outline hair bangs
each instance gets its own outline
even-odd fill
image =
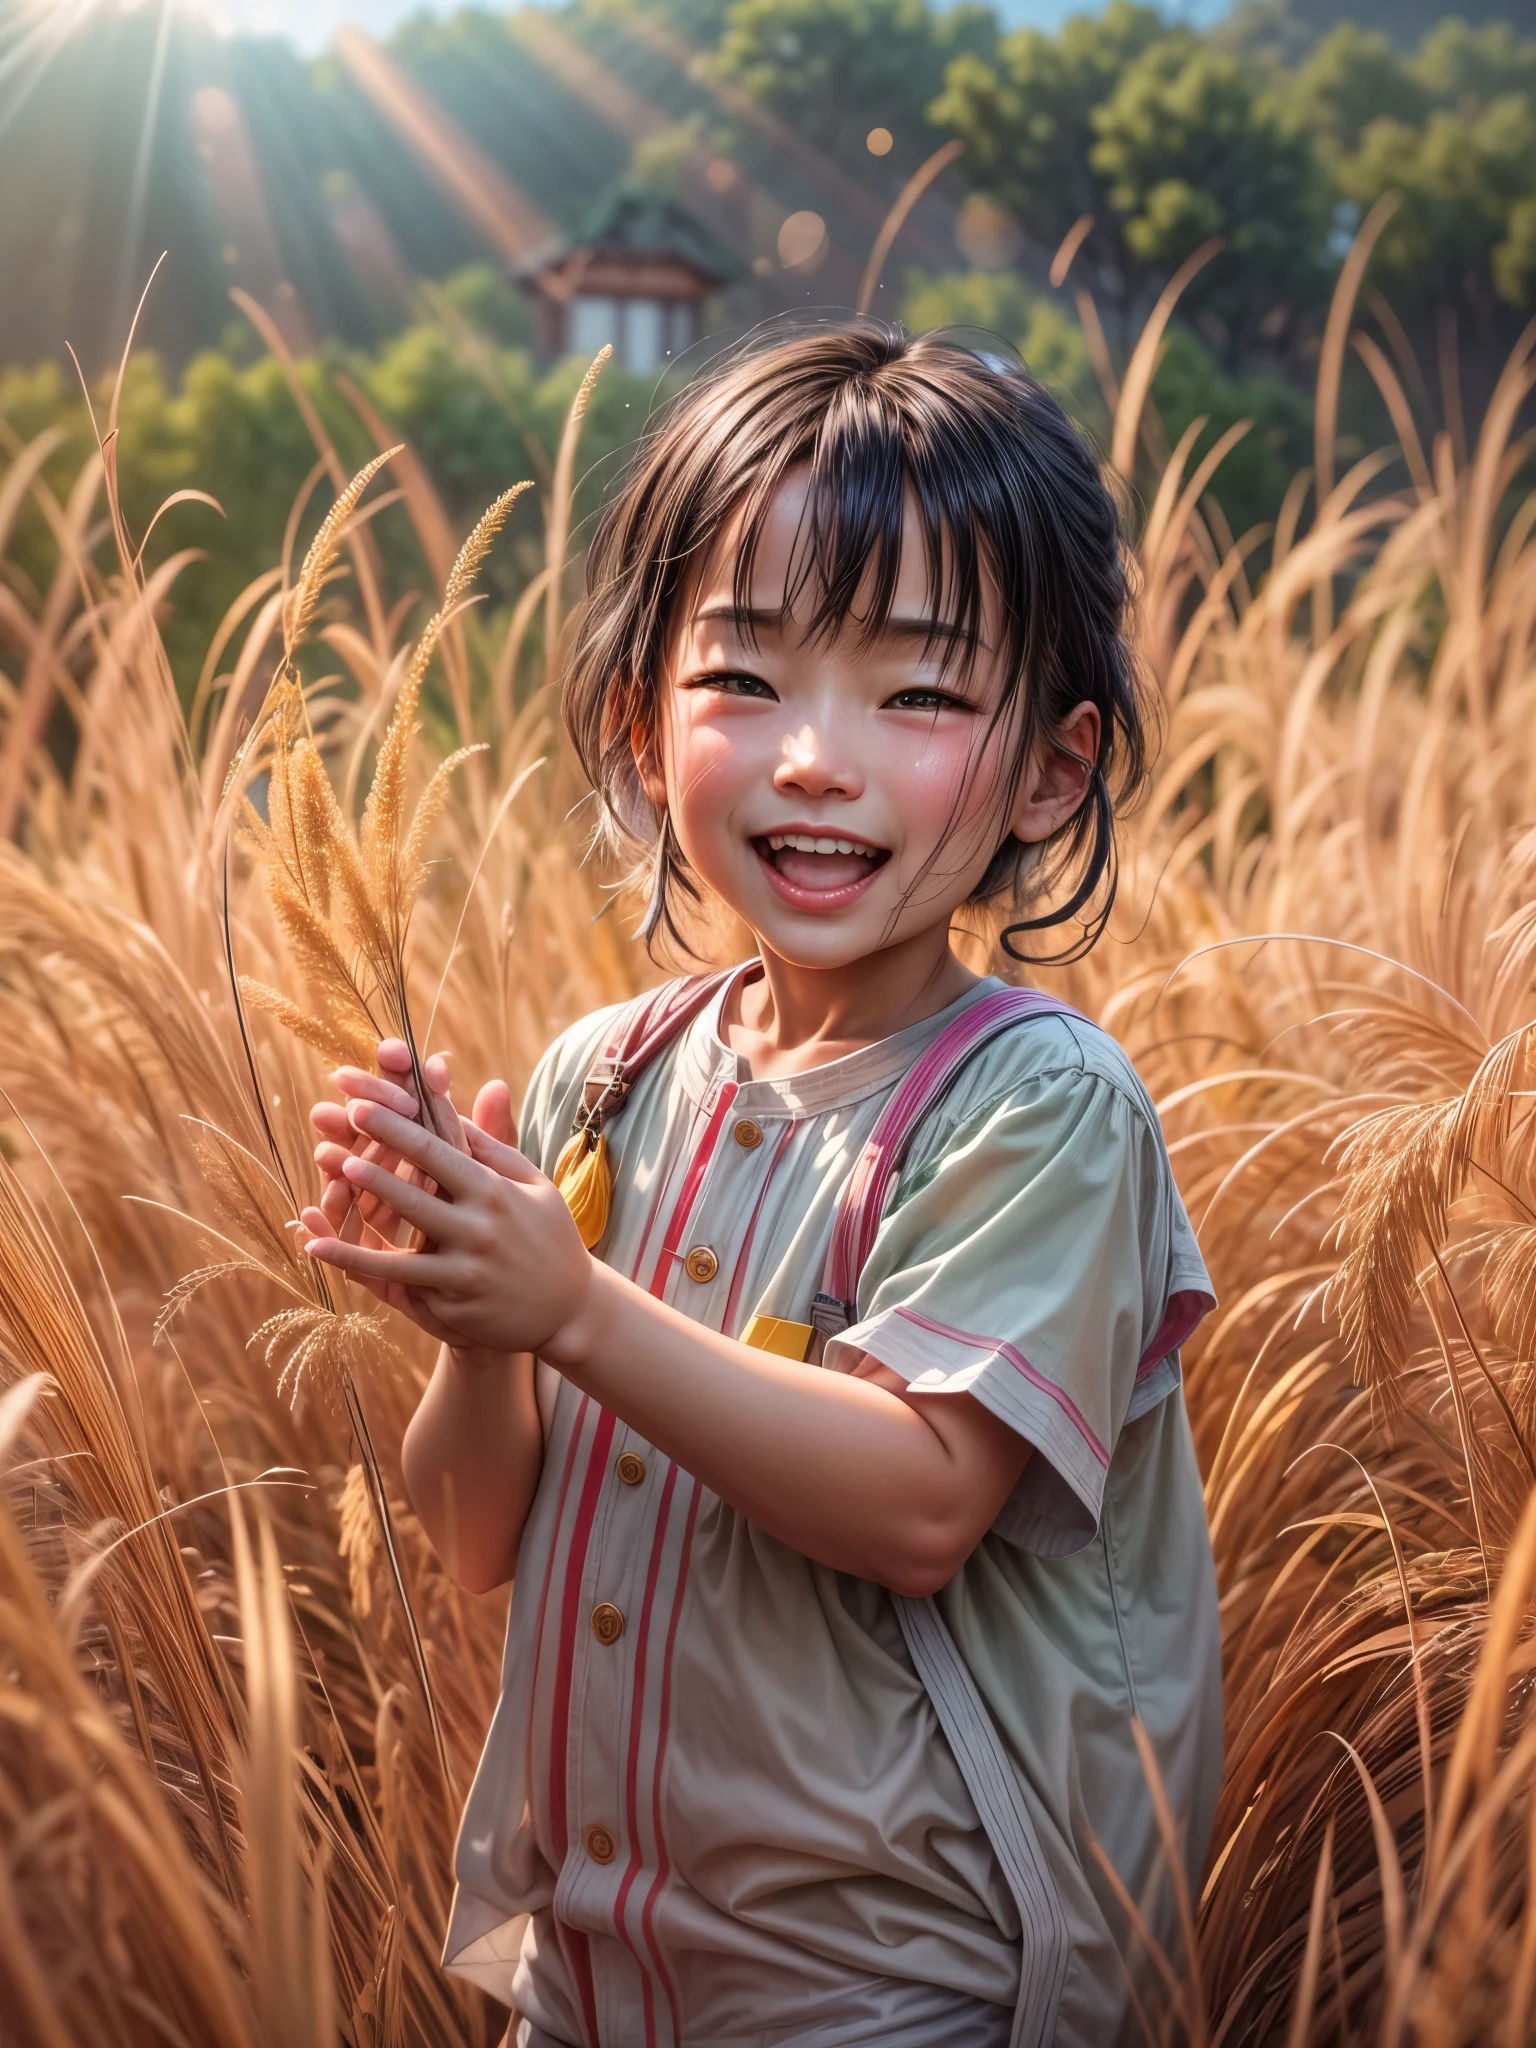
[[[739,543],[731,577],[735,624],[751,645],[760,615],[750,595],[762,536],[779,491],[792,471],[809,468],[809,487],[787,574],[783,608],[798,618],[808,639],[826,643],[850,631],[867,647],[890,629],[905,545],[918,538],[925,564],[923,658],[939,654],[941,671],[967,672],[984,645],[985,581],[978,542],[962,482],[955,474],[959,450],[944,450],[949,461],[922,460],[910,413],[873,377],[848,380],[835,390],[808,447],[799,435],[767,456],[737,502]]]

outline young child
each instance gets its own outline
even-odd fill
[[[1141,1723],[1198,1881],[1222,1763],[1217,1603],[1199,1479],[1180,1390],[1179,1346],[1213,1302],[1149,1099],[1116,1044],[1073,1011],[967,970],[949,942],[961,906],[1026,899],[1051,879],[1094,937],[1113,886],[1113,794],[1135,786],[1146,757],[1115,509],[1059,406],[1021,371],[950,341],[861,324],[747,352],[689,386],[650,435],[595,535],[565,714],[608,832],[650,875],[649,933],[671,928],[682,897],[714,897],[753,933],[752,959],[566,1030],[533,1075],[515,1151],[505,1084],[491,1084],[461,1124],[439,1060],[425,1069],[440,1137],[416,1126],[403,1046],[338,1079],[348,1104],[316,1106],[326,1193],[304,1216],[311,1254],[358,1276],[444,1344],[402,1452],[407,1491],[440,1552],[472,1589],[515,1578],[501,1695],[462,1825],[447,1963],[514,2007],[517,2048],[1037,2048],[1102,2048],[1133,2031],[1138,1947],[1124,1900],[1173,1948],[1176,1914],[1133,1723]]]

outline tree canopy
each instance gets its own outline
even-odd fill
[[[975,188],[1009,208],[1040,252],[1050,251],[1084,213],[1095,220],[1079,261],[1128,332],[1152,291],[1207,239],[1222,237],[1223,255],[1193,283],[1186,308],[1230,363],[1284,349],[1326,301],[1337,261],[1353,227],[1385,192],[1398,195],[1397,211],[1379,247],[1380,278],[1411,318],[1454,304],[1486,331],[1502,305],[1522,310],[1536,301],[1536,44],[1505,23],[1444,22],[1410,55],[1383,35],[1344,21],[1289,67],[1269,44],[1169,27],[1153,7],[1115,0],[1098,16],[1074,16],[1054,35],[1025,28],[1002,38],[992,54],[952,60],[928,117],[966,142],[965,172]]]

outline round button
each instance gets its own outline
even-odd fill
[[[632,1487],[638,1485],[643,1481],[646,1471],[644,1460],[637,1454],[631,1451],[626,1451],[620,1455],[616,1463],[616,1474],[622,1484]]]
[[[591,1826],[586,1830],[584,1839],[587,1852],[593,1861],[605,1865],[613,1861],[618,1851],[618,1843],[613,1833],[601,1824]]]
[[[705,1244],[689,1249],[684,1262],[686,1272],[695,1282],[706,1283],[715,1277],[719,1269],[719,1263],[715,1252]]]
[[[623,1632],[624,1619],[620,1610],[611,1603],[603,1602],[592,1611],[591,1624],[593,1633],[601,1644],[610,1645],[618,1641]]]
[[[763,1133],[760,1125],[750,1119],[742,1119],[736,1123],[733,1134],[736,1143],[744,1149],[749,1150],[754,1149],[762,1143]]]

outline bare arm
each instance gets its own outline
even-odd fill
[[[359,1273],[362,1284],[442,1341],[435,1368],[402,1441],[401,1462],[406,1491],[436,1551],[456,1578],[473,1592],[486,1591],[510,1578],[542,1465],[542,1428],[535,1398],[533,1357],[460,1343],[407,1286]],[[366,1160],[383,1181],[402,1178],[419,1187],[424,1176],[394,1148],[357,1130],[345,1103],[321,1102],[313,1107],[310,1118],[321,1139],[314,1152],[325,1183],[319,1205],[304,1211],[300,1227],[376,1250],[396,1246],[401,1218],[391,1203],[349,1181],[347,1161]],[[387,1040],[379,1047],[379,1073],[344,1067],[333,1076],[347,1101],[371,1100],[412,1118],[416,1110],[409,1052],[401,1040]],[[426,1062],[429,1119],[442,1138],[467,1159],[467,1127],[452,1107],[446,1063],[434,1058]],[[493,1081],[480,1091],[473,1109],[473,1126],[496,1142],[510,1143],[515,1133],[506,1084]]]
[[[433,1241],[424,1252],[378,1251],[317,1234],[311,1253],[379,1284],[402,1288],[463,1342],[499,1350],[535,1351],[758,1525],[818,1561],[918,1596],[946,1583],[989,1527],[1023,1467],[1029,1449],[1016,1434],[969,1396],[912,1394],[891,1372],[869,1360],[857,1375],[827,1372],[745,1346],[703,1328],[589,1257],[556,1188],[519,1153],[466,1125],[469,1159],[375,1101],[358,1101],[350,1111],[355,1129],[397,1150],[442,1188],[436,1195],[354,1157],[344,1169],[354,1188],[386,1202]]]
[[[542,1464],[542,1429],[535,1399],[533,1357],[443,1345],[430,1380],[402,1441],[401,1463],[407,1494],[435,1549],[453,1575],[471,1592],[485,1592],[513,1576],[522,1530],[537,1487]]]
[[[608,1269],[597,1266],[582,1312],[543,1353],[562,1371],[763,1529],[817,1561],[918,1598],[947,1583],[979,1542],[1016,1483],[1029,1451],[1017,1434],[968,1395],[912,1396],[900,1377],[867,1356],[855,1373],[826,1371],[747,1346],[706,1329]]]

